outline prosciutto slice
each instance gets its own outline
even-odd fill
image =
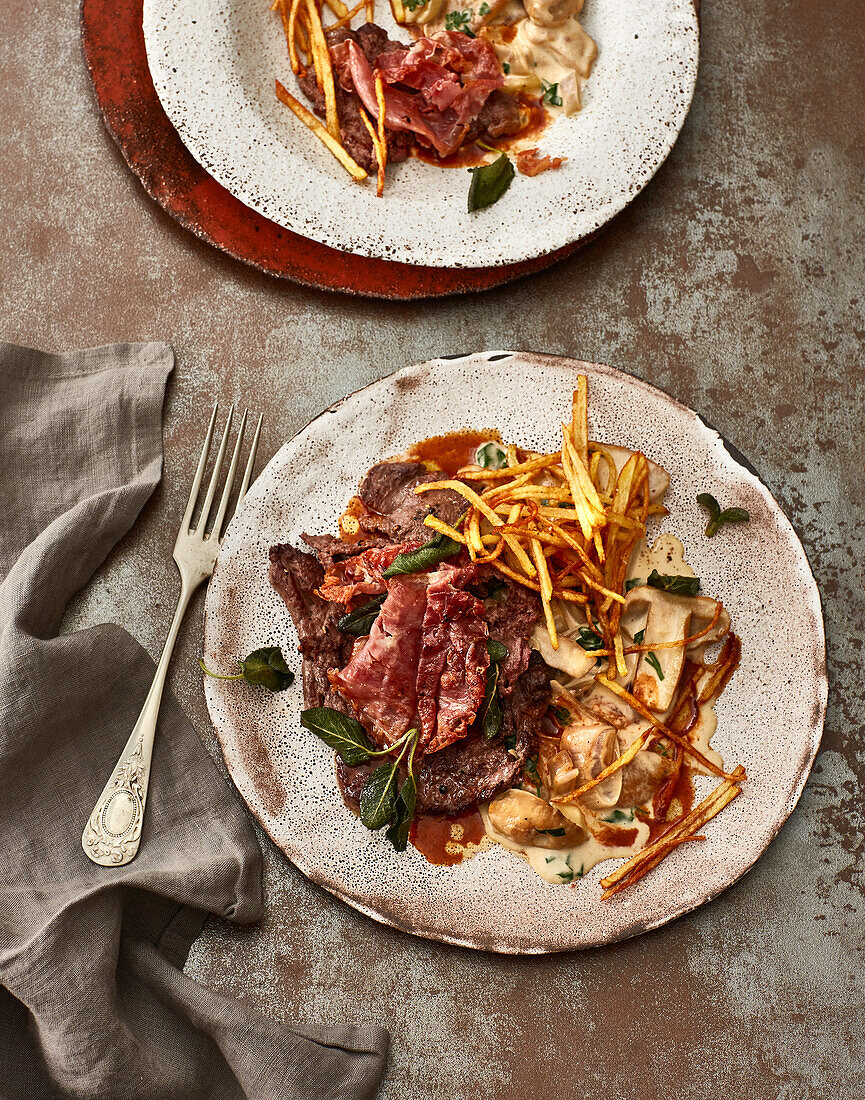
[[[322,583],[316,594],[324,600],[346,604],[355,596],[365,594],[374,595],[384,593],[388,587],[381,574],[393,563],[398,554],[415,549],[421,544],[417,541],[367,550],[355,556],[333,564],[326,572]]]
[[[416,715],[416,674],[427,602],[427,577],[409,575],[391,579],[387,596],[366,642],[356,647],[346,667],[340,671],[328,670],[328,677],[332,686],[351,703],[358,718],[380,746],[391,744],[408,730]]]
[[[471,123],[478,115],[491,92],[503,84],[504,78],[494,50],[487,42],[455,32],[444,31],[419,39],[409,50],[380,54],[376,65],[385,82],[385,124],[389,129],[413,132],[443,158],[451,154],[461,145]],[[331,48],[331,56],[343,88],[353,86],[368,112],[377,120],[378,116],[374,71],[362,50],[354,41],[346,40]]]
[[[474,721],[483,700],[489,659],[486,644],[488,633],[482,602],[462,587],[476,576],[476,567],[443,566],[429,578],[423,626],[423,636],[416,674],[417,712],[420,724],[419,751],[429,753],[437,752],[465,736]]]

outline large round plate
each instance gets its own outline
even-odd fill
[[[533,178],[519,177],[496,206],[469,216],[466,210],[467,176],[464,171],[440,170],[413,159],[391,173],[384,198],[376,199],[374,187],[354,185],[329,152],[275,99],[275,78],[295,90],[279,24],[266,0],[226,0],[221,4],[203,4],[198,0],[144,0],[144,33],[153,81],[165,111],[193,156],[214,178],[248,206],[287,229],[340,250],[412,264],[452,267],[479,267],[513,263],[548,253],[595,233],[642,189],[669,153],[687,114],[697,74],[698,24],[693,0],[589,0],[583,16],[586,28],[599,44],[599,58],[586,88],[584,109],[572,118],[559,117],[542,137],[544,151],[570,158],[562,169]],[[378,0],[376,21],[404,39],[407,32],[395,27],[385,0]]]
[[[267,581],[268,547],[306,532],[330,532],[363,473],[378,459],[401,452],[413,441],[464,427],[498,427],[507,440],[552,451],[579,369],[589,374],[592,435],[642,450],[669,470],[673,480],[666,501],[672,515],[657,526],[680,536],[705,592],[722,598],[742,639],[742,663],[716,708],[720,725],[713,743],[729,763],[743,763],[749,776],[741,796],[705,829],[706,844],[682,846],[634,888],[604,903],[597,883],[613,864],[597,866],[574,889],[546,884],[512,854],[497,846],[454,868],[433,867],[413,848],[398,856],[382,834],[368,832],[343,805],[336,788],[330,751],[299,726],[300,685],[274,696],[239,684],[206,679],[207,701],[230,774],[251,810],[278,846],[312,880],[374,918],[419,935],[489,950],[530,953],[582,948],[616,940],[653,928],[717,895],[748,870],[778,831],[799,797],[821,737],[827,692],[823,625],[818,591],[795,531],[763,483],[731,455],[720,436],[694,413],[665,394],[610,367],[533,354],[498,352],[434,361],[402,370],[359,391],[327,410],[284,446],[261,473],[228,531],[207,596],[204,650],[210,667],[231,669],[236,658],[263,644],[279,644],[288,656],[296,653],[297,638],[284,606]],[[704,514],[694,501],[700,490],[749,509],[751,521],[706,540]]]

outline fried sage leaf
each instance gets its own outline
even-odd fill
[[[458,553],[462,545],[446,535],[439,534],[413,551],[398,554],[390,567],[383,571],[382,576],[387,579],[402,574],[420,572]]]
[[[205,674],[215,679],[230,680],[244,680],[251,685],[264,687],[273,692],[282,691],[294,682],[294,673],[287,665],[279,647],[264,647],[251,652],[243,661],[239,662],[240,672],[230,675],[221,675],[213,672],[206,667],[203,660],[199,658],[199,664]]]
[[[361,792],[359,802],[361,822],[369,829],[377,830],[390,822],[394,814],[396,798],[396,789],[399,764],[398,759],[380,765],[367,779]]]
[[[578,632],[577,642],[585,651],[594,651],[604,648],[604,639],[597,633],[586,626],[581,626]]]
[[[515,175],[515,170],[512,162],[505,154],[501,154],[498,158],[489,164],[483,165],[470,169],[472,177],[468,195],[467,209],[470,213],[491,206],[505,194]]]
[[[653,569],[646,582],[650,586],[673,594],[691,597],[696,596],[700,589],[700,579],[695,577],[660,575],[657,570]]]
[[[337,625],[341,632],[355,636],[361,637],[369,634],[388,593],[383,593],[375,596],[372,600],[339,619]]]
[[[396,801],[393,821],[386,834],[397,853],[405,850],[407,846],[410,828],[415,813],[417,790],[417,784],[414,775],[410,774],[403,783]]]
[[[368,762],[372,754],[372,749],[363,726],[357,721],[332,708],[318,707],[302,711],[300,717],[301,725],[312,732],[334,750],[343,762],[349,766],[354,766]]]
[[[722,511],[716,499],[710,493],[702,493],[697,496],[697,502],[709,512],[710,519],[705,530],[706,537],[713,537],[723,524],[749,522],[750,516],[747,510],[737,507],[726,508]]]
[[[498,693],[498,684],[501,662],[507,658],[508,650],[501,642],[489,638],[487,642],[487,649],[490,659],[490,663],[487,671],[485,693],[479,713],[482,734],[485,739],[492,740],[501,732],[503,719],[502,709]]]

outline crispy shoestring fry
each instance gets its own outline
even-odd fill
[[[732,777],[732,773],[726,773],[706,757],[685,738],[676,733],[663,723],[639,700],[615,681],[607,678],[603,673],[596,677],[598,683],[623,699],[635,710],[651,723],[660,733],[676,743],[688,754],[714,775],[728,779]]]
[[[431,514],[424,518],[424,524],[437,532],[446,536],[464,545],[466,544],[466,538],[460,531]]]
[[[387,162],[387,144],[385,128],[386,109],[383,80],[380,73],[376,70],[375,77],[375,88],[378,111],[378,137],[381,156],[379,164],[377,187],[377,194],[380,198],[383,192]],[[372,3],[370,3],[368,11],[368,21],[372,22]]]
[[[713,668],[712,674],[707,684],[701,689],[698,699],[698,704],[703,704],[720,695],[735,670],[738,666],[741,654],[741,643],[739,638],[732,633],[726,640],[720,656]]]
[[[606,900],[625,889],[635,884],[668,855],[675,848],[684,843],[695,841],[705,841],[706,837],[702,835],[688,835],[672,839],[657,842],[657,847],[654,847],[653,857],[642,864],[632,872],[628,878],[609,888],[602,895],[602,900]]]
[[[538,583],[529,579],[498,560],[491,563],[500,572],[511,579],[536,592],[540,593],[540,587]],[[561,589],[554,587],[552,593],[554,597],[570,602],[584,604],[588,603],[588,597],[581,593]]]
[[[533,459],[527,462],[510,464],[506,467],[496,470],[485,469],[477,466],[468,466],[461,469],[458,473],[458,478],[466,480],[482,480],[494,483],[527,474],[532,475],[557,464],[561,461],[561,453]],[[514,457],[516,458],[516,448],[514,448]]]
[[[342,0],[323,0],[324,4],[328,7],[337,18],[344,18],[348,13],[348,9]]]
[[[359,0],[355,7],[347,11],[346,14],[324,29],[328,32],[345,26],[349,25],[354,18],[365,6],[366,0]]]
[[[365,108],[359,103],[358,111],[362,121],[371,139],[374,153],[378,167],[378,179],[377,196],[381,197],[384,179],[383,169],[384,159],[386,155],[382,150],[376,128],[373,125]]]
[[[739,785],[746,777],[743,769],[739,767],[686,815],[676,821],[652,844],[642,850],[601,881],[601,886],[608,890],[620,883],[630,886],[660,862],[672,848],[671,842],[691,837],[741,793]]]
[[[359,182],[367,178],[367,172],[354,161],[342,146],[328,131],[314,115],[310,112],[283,87],[277,79],[275,83],[277,97],[321,140],[343,165],[355,180]]]
[[[539,540],[532,538],[529,543],[538,574],[541,600],[550,641],[554,650],[558,649],[558,636],[550,601],[552,594],[552,585],[542,545]]]
[[[319,11],[314,0],[306,0],[306,13],[309,30],[310,46],[314,60],[317,83],[325,98],[327,130],[337,142],[340,137],[340,129],[337,109],[334,79],[329,50],[325,39]]]
[[[679,648],[689,645],[707,635],[717,624],[723,606],[718,600],[713,618],[707,627],[694,635],[673,641],[630,646],[625,649],[626,654],[649,652],[657,650]]]

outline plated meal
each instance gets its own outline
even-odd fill
[[[499,952],[559,951],[606,943],[652,928],[714,897],[752,867],[795,805],[818,745],[827,693],[819,596],[796,534],[764,485],[697,415],[660,391],[609,367],[542,355],[490,351],[406,368],[334,404],[284,445],[253,485],[225,538],[207,598],[203,659],[213,673],[242,675],[248,684],[207,678],[205,696],[229,773],[256,819],[292,863],[315,883],[376,919],[419,935]],[[378,675],[386,638],[414,623],[400,661]],[[627,505],[614,489],[630,461],[634,495]],[[585,407],[577,378],[588,377]]]
[[[584,240],[637,195],[671,150],[688,110],[696,78],[700,37],[693,0],[585,0],[515,0],[505,7],[477,2],[378,3],[358,8],[357,0],[277,0],[228,0],[218,5],[202,5],[195,0],[144,0],[144,31],[148,64],[160,102],[187,148],[204,169],[245,205],[296,233],[349,254],[434,268],[490,268],[536,259]]]
[[[412,31],[414,43],[390,40],[386,30],[374,23],[374,0],[361,0],[351,10],[340,0],[273,0],[272,9],[280,15],[293,74],[323,125],[277,80],[276,95],[329,149],[357,183],[377,171],[377,196],[383,195],[387,166],[419,154],[441,165],[474,165],[468,200],[469,212],[490,206],[504,194],[514,177],[514,167],[504,148],[512,149],[518,172],[531,177],[562,166],[566,158],[543,155],[532,141],[555,109],[571,115],[581,107],[581,85],[589,76],[598,48],[578,21],[584,0],[498,0],[463,10],[456,0],[391,0],[395,23]],[[363,12],[364,23],[353,31],[350,23]],[[327,7],[335,18],[325,27],[322,18]]]
[[[334,749],[336,782],[346,803],[370,830],[384,829],[397,852],[424,834],[422,815],[458,815],[464,836],[469,812],[478,811],[485,836],[521,856],[546,882],[573,885],[599,861],[624,856],[628,861],[600,882],[608,897],[631,885],[684,841],[703,840],[698,830],[739,794],[745,769],[728,770],[710,744],[716,723],[712,707],[739,664],[740,645],[722,603],[703,594],[675,536],[665,535],[648,544],[647,525],[667,512],[662,502],[670,481],[666,471],[639,452],[589,438],[587,377],[580,375],[559,451],[543,455],[489,434],[465,431],[425,440],[369,469],[339,520],[339,535],[301,535],[304,549],[287,542],[270,548],[270,580],[287,606],[300,642],[305,704],[300,723]],[[714,534],[722,522],[747,522],[747,511],[721,508],[709,496]],[[708,797],[692,808],[694,773],[721,780]],[[452,841],[432,861],[452,863],[481,850]],[[718,642],[721,649],[710,662],[705,651]]]

